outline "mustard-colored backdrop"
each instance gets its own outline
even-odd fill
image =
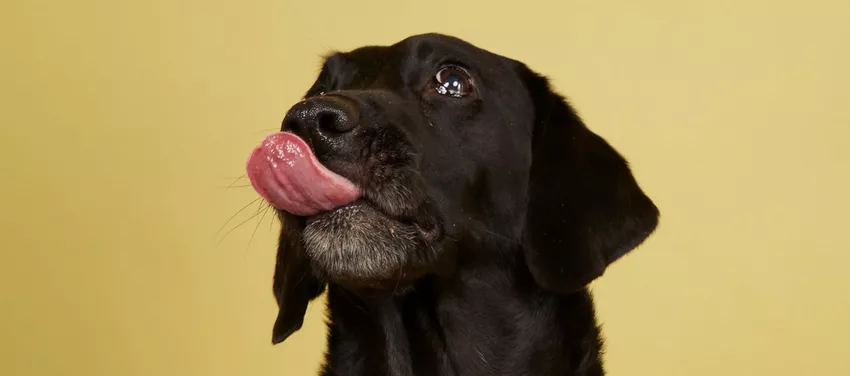
[[[560,91],[569,95],[590,126],[613,143],[630,160],[641,184],[663,210],[660,231],[635,253],[616,264],[594,287],[607,341],[607,366],[611,375],[679,376],[740,375],[850,375],[850,34],[850,1],[518,1],[330,1],[246,0],[64,1],[10,0],[0,4],[0,155],[0,375],[315,375],[324,347],[323,304],[311,305],[304,329],[280,347],[269,344],[276,308],[270,291],[276,224],[250,206],[216,234],[229,217],[258,196],[239,179],[250,148],[278,125],[288,107],[311,85],[324,52],[370,44],[389,44],[415,33],[434,31],[454,34],[493,51],[519,59],[551,77]],[[220,242],[225,232],[246,220]]]

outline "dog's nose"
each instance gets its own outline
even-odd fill
[[[356,128],[359,122],[359,115],[355,104],[345,98],[331,95],[311,98],[298,103],[291,108],[285,117],[282,126],[282,131],[291,132],[301,137],[311,145],[317,155],[326,153],[340,147],[343,136]]]

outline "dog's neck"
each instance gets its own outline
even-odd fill
[[[413,376],[418,375],[567,375],[598,376],[603,374],[599,354],[601,345],[595,320],[592,300],[587,290],[568,295],[558,295],[539,289],[528,274],[513,265],[492,265],[457,270],[451,278],[428,277],[416,282],[402,293],[394,295],[358,294],[335,285],[329,286],[328,295],[330,337],[325,375]]]

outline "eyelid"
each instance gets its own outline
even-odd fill
[[[450,67],[459,69],[467,73],[469,73],[469,69],[465,64],[452,60],[441,61],[437,66],[437,70],[439,70]]]
[[[478,83],[475,77],[468,68],[461,64],[451,62],[447,61],[439,65],[434,75],[435,76],[440,73],[444,69],[449,68],[453,68],[458,70],[462,72],[466,75],[469,80],[471,85],[475,86]]]

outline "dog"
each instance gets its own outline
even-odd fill
[[[552,89],[547,79],[519,61],[484,50],[456,37],[434,33],[412,36],[390,46],[370,46],[327,55],[316,82],[286,114],[279,132],[268,136],[251,153],[246,168],[255,190],[276,210],[282,223],[273,282],[279,312],[273,327],[272,344],[281,343],[300,328],[308,302],[327,292],[327,358],[320,372],[324,376],[503,375],[508,376],[603,375],[602,341],[588,284],[653,234],[659,220],[659,210],[637,183],[626,160],[601,137],[589,130],[565,98]]]

